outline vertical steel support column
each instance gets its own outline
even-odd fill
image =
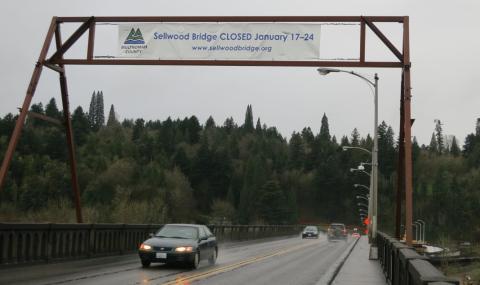
[[[405,165],[404,160],[405,156],[404,145],[405,141],[404,122],[405,122],[404,117],[404,76],[402,71],[401,87],[400,112],[399,140],[399,150],[397,166],[397,182],[396,199],[395,222],[395,238],[400,240],[402,237],[401,229],[402,217],[402,208],[404,193],[405,178],[404,171]]]
[[[362,17],[362,19],[360,23],[360,54],[359,59],[360,57],[360,62],[363,63],[365,62],[365,49],[366,35],[366,31],[365,22]]]
[[[412,194],[413,190],[412,179],[412,165],[411,142],[411,93],[410,70],[409,36],[409,16],[404,17],[403,42],[403,55],[404,63],[403,73],[404,79],[404,119],[405,141],[404,143],[405,147],[404,151],[405,163],[405,174],[404,172],[405,180],[405,215],[406,241],[407,245],[412,246],[412,234],[413,202]]]
[[[75,152],[74,143],[71,120],[69,108],[68,90],[67,83],[67,78],[66,80],[64,65],[59,65],[62,69],[59,73],[59,77],[62,99],[63,110],[65,127],[67,142],[69,153],[70,166],[71,174],[71,180],[74,197],[75,206],[76,210],[76,215],[77,223],[83,223],[81,207],[79,188],[77,172]],[[55,32],[55,37],[57,50],[59,50],[62,45],[60,26],[61,25],[57,25]]]
[[[30,107],[31,101],[34,95],[43,69],[43,65],[45,61],[55,30],[57,24],[56,22],[57,18],[53,17],[42,48],[37,62],[34,69],[19,116],[16,122],[16,124],[8,145],[0,170],[0,191],[2,190],[12,158],[20,136],[28,111]]]

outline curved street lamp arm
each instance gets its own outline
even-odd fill
[[[317,70],[320,74],[325,75],[332,72],[339,72],[351,74],[360,78],[364,80],[370,84],[375,87],[375,83],[374,83],[365,77],[353,71],[348,71],[340,69],[332,68],[318,68]]]
[[[355,189],[356,188],[361,187],[369,191],[370,191],[370,188],[364,185],[360,184],[354,184]]]
[[[369,200],[366,196],[358,195],[355,197],[358,199],[363,199],[368,202],[369,202]]]
[[[371,156],[372,152],[364,148],[360,147],[347,146],[343,146],[342,149],[345,150],[352,149],[356,149],[364,151],[370,154]]]

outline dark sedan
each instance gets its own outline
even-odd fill
[[[303,230],[302,235],[302,239],[307,238],[319,238],[319,232],[317,227],[315,226],[308,226]]]
[[[218,248],[216,238],[207,227],[203,225],[185,224],[166,224],[149,239],[143,242],[139,249],[139,254],[141,261],[143,267],[148,267],[152,263],[181,263],[193,268],[197,268],[201,260],[207,260],[211,265],[215,264],[218,253]]]

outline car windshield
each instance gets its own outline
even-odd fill
[[[155,234],[155,237],[166,238],[192,239],[197,239],[198,237],[198,231],[196,227],[186,226],[167,225],[163,227]]]
[[[312,226],[308,226],[310,227],[306,227],[304,231],[317,231],[317,228]]]
[[[334,230],[339,230],[337,229],[344,230],[345,228],[346,227],[342,224],[334,224],[330,225],[330,228]]]

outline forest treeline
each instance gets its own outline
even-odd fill
[[[369,135],[361,136],[355,128],[350,135],[337,138],[330,134],[328,118],[323,114],[320,130],[307,127],[285,139],[275,127],[262,124],[260,118],[254,118],[252,106],[247,106],[244,121],[237,123],[231,117],[220,123],[209,117],[206,122],[201,122],[194,116],[184,118],[149,121],[142,119],[118,121],[113,105],[105,119],[102,92],[94,92],[88,112],[77,106],[72,115],[78,165],[78,174],[85,222],[155,223],[176,222],[263,224],[326,223],[335,221],[353,225],[360,224],[357,195],[366,193],[362,187],[354,188],[353,184],[370,185],[368,176],[360,172],[349,172],[362,162],[369,163],[371,158],[365,152],[353,150],[344,151],[341,146],[356,146],[372,149],[373,140]],[[414,218],[426,221],[429,238],[449,237],[458,240],[480,240],[480,127],[467,137],[461,149],[455,138],[444,137],[441,122],[437,120],[430,144],[421,146],[413,139],[414,183]],[[62,127],[28,116],[3,190],[0,195],[0,221],[75,222],[65,135]],[[379,125],[379,228],[393,232],[396,188],[397,140],[392,128],[383,122]],[[0,156],[2,159],[17,116],[8,113],[0,121]],[[31,105],[31,111],[62,120],[62,113],[52,98],[45,106],[41,103]]]

